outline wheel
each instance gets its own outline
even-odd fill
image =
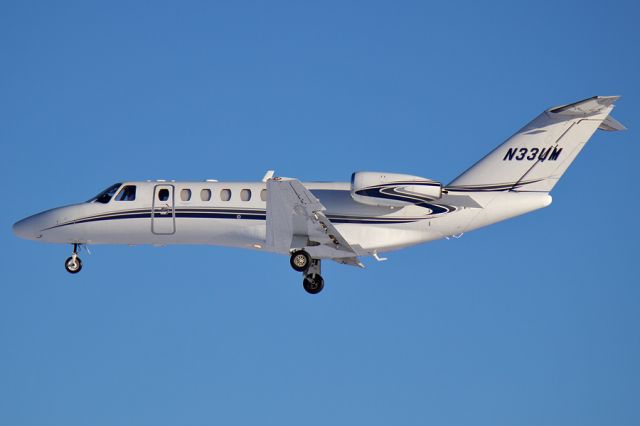
[[[82,268],[82,262],[80,258],[76,256],[75,259],[72,257],[67,258],[65,262],[65,268],[69,273],[74,274],[79,273]]]
[[[316,294],[322,291],[324,285],[324,281],[320,274],[310,274],[305,277],[303,281],[303,286],[306,291],[311,294]]]
[[[303,250],[297,250],[292,253],[290,260],[291,267],[298,272],[305,272],[309,267],[311,262],[311,258],[307,252]]]

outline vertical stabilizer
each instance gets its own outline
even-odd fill
[[[525,191],[550,192],[589,139],[598,128],[609,131],[624,130],[623,126],[609,115],[620,96],[597,96],[581,101],[549,109],[545,111],[506,141],[449,184],[446,189],[456,191]]]

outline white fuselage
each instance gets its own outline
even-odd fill
[[[105,203],[97,200],[53,209],[34,215],[15,224],[14,232],[24,238],[53,243],[154,245],[183,244],[204,244],[266,250],[266,184],[262,182],[180,182],[149,181],[123,183]],[[551,197],[546,193],[482,191],[460,193],[472,197],[482,208],[457,207],[444,212],[421,206],[387,207],[366,205],[355,201],[351,195],[349,183],[323,183],[304,183],[326,208],[325,214],[359,255],[371,255],[463,233],[550,205]],[[135,186],[134,200],[116,199],[126,186]]]

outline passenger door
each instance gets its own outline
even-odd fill
[[[175,214],[174,191],[174,186],[167,184],[155,185],[152,205],[151,224],[152,233],[160,235],[169,235],[175,233]]]

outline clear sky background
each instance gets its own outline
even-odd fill
[[[0,425],[428,425],[640,425],[640,275],[638,242],[640,130],[640,10],[634,2],[250,2],[0,2],[0,176],[5,184],[0,233]],[[259,180],[267,169],[303,180],[348,180],[354,170],[378,170],[414,174],[448,182],[546,108],[595,95],[623,95],[613,115],[631,130],[615,133],[598,132],[552,193],[555,201],[549,208],[447,241],[440,241],[390,254],[384,264],[368,259],[366,270],[325,262],[325,291],[316,297],[306,294],[284,256],[204,246],[142,247],[93,246],[77,277],[62,268],[71,248],[20,240],[12,235],[11,225],[20,218],[48,208],[85,200],[113,182],[130,179]]]

